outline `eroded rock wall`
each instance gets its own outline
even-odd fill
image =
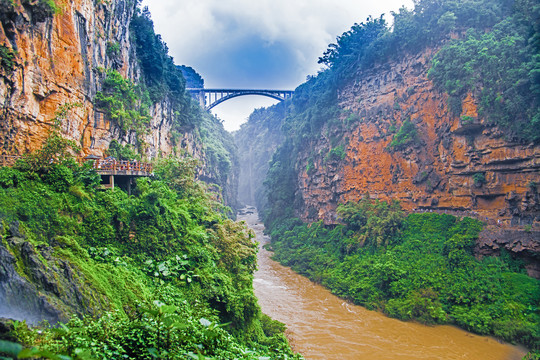
[[[367,193],[373,198],[385,200],[398,199],[407,211],[434,211],[476,217],[495,227],[531,230],[540,229],[540,199],[537,191],[540,178],[540,149],[539,145],[509,142],[505,138],[505,130],[490,125],[477,112],[477,100],[470,96],[463,101],[463,113],[459,116],[452,115],[447,106],[446,95],[435,90],[427,75],[435,49],[357,74],[355,80],[339,91],[339,104],[343,114],[338,125],[326,125],[321,132],[321,137],[313,141],[299,156],[299,192],[303,205],[298,214],[306,221],[321,219],[326,223],[336,223],[336,205],[352,200],[357,200]],[[414,141],[399,149],[390,149],[389,144],[406,119],[413,123],[418,135]],[[330,150],[336,147],[335,138],[340,138],[345,153],[343,158],[328,156]]]
[[[3,0],[1,12],[0,43],[15,53],[15,67],[13,71],[3,69],[0,78],[0,151],[4,154],[22,154],[39,148],[47,135],[50,124],[60,106],[77,103],[83,105],[71,110],[67,119],[62,125],[63,134],[80,144],[84,155],[90,154],[102,155],[114,138],[123,144],[136,144],[135,132],[123,132],[120,127],[94,108],[93,100],[96,93],[100,88],[106,69],[114,69],[135,82],[140,78],[140,69],[137,62],[134,48],[131,44],[129,25],[135,10],[135,2],[128,0],[105,1],[81,0],[58,2],[60,10],[57,14],[47,15],[36,5],[16,0],[13,5]],[[150,111],[152,119],[147,133],[144,137],[146,157],[151,158],[159,153],[166,154],[173,152],[170,132],[174,118],[171,104],[167,100],[154,104]],[[200,146],[192,132],[186,131],[177,142],[177,146],[186,149],[198,157],[202,157]],[[107,50],[111,46],[119,47],[114,53]]]

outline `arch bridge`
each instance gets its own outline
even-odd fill
[[[198,100],[200,104],[204,109],[209,110],[223,102],[236,97],[250,95],[257,95],[269,97],[281,101],[289,99],[294,95],[294,91],[290,90],[280,90],[258,89],[216,89],[194,88],[185,89],[190,92],[193,97]]]

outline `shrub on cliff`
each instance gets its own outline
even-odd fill
[[[108,118],[116,122],[121,129],[126,132],[135,131],[139,141],[142,141],[141,136],[147,132],[147,126],[150,121],[149,111],[150,103],[146,90],[142,87],[125,78],[115,70],[108,70],[103,81],[102,90],[97,92],[95,98],[95,104],[97,108],[105,112]]]
[[[522,140],[536,142],[540,141],[540,134],[538,130],[540,126],[540,85],[540,62],[538,55],[539,46],[535,39],[540,37],[540,27],[534,25],[540,18],[540,5],[530,6],[528,10],[532,12],[529,20],[526,13],[518,13],[500,22],[489,32],[469,30],[464,39],[455,40],[443,47],[435,57],[428,76],[439,89],[449,94],[448,101],[453,114],[461,115],[461,101],[468,94],[473,94],[479,101],[478,115],[486,118],[489,122],[511,131],[506,134],[510,138],[514,137]]]
[[[418,142],[419,138],[417,128],[409,119],[406,119],[398,131],[393,137],[392,141],[390,143],[386,148],[391,152],[398,150],[402,150],[408,146],[417,142]]]
[[[3,75],[12,75],[10,74],[14,71],[16,64],[15,59],[16,55],[13,51],[4,45],[0,45],[0,68],[2,69]]]

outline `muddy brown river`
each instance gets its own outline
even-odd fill
[[[381,314],[347,302],[335,296],[321,286],[270,259],[271,253],[261,247],[270,240],[263,233],[264,228],[255,210],[249,209],[247,214],[237,216],[239,220],[244,220],[250,228],[255,231],[257,240],[261,245],[258,258],[259,267],[254,280],[255,292],[264,313],[286,324],[288,337],[294,349],[308,359],[342,360],[349,359],[435,359],[508,360],[521,359],[526,353],[526,349],[499,342],[492,338],[475,335],[451,326],[427,326],[388,318]]]

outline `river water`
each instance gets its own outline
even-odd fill
[[[335,296],[321,286],[270,259],[271,253],[261,247],[270,240],[263,233],[264,227],[259,220],[255,209],[249,207],[240,213],[237,220],[244,220],[250,228],[255,231],[257,240],[260,244],[258,259],[259,268],[255,275],[254,283],[255,291],[263,312],[273,318],[286,324],[288,337],[293,348],[307,359],[343,360],[350,359],[425,359],[518,360],[526,354],[526,349],[501,343],[493,338],[475,335],[451,326],[428,326],[388,318],[381,314],[347,302]]]

